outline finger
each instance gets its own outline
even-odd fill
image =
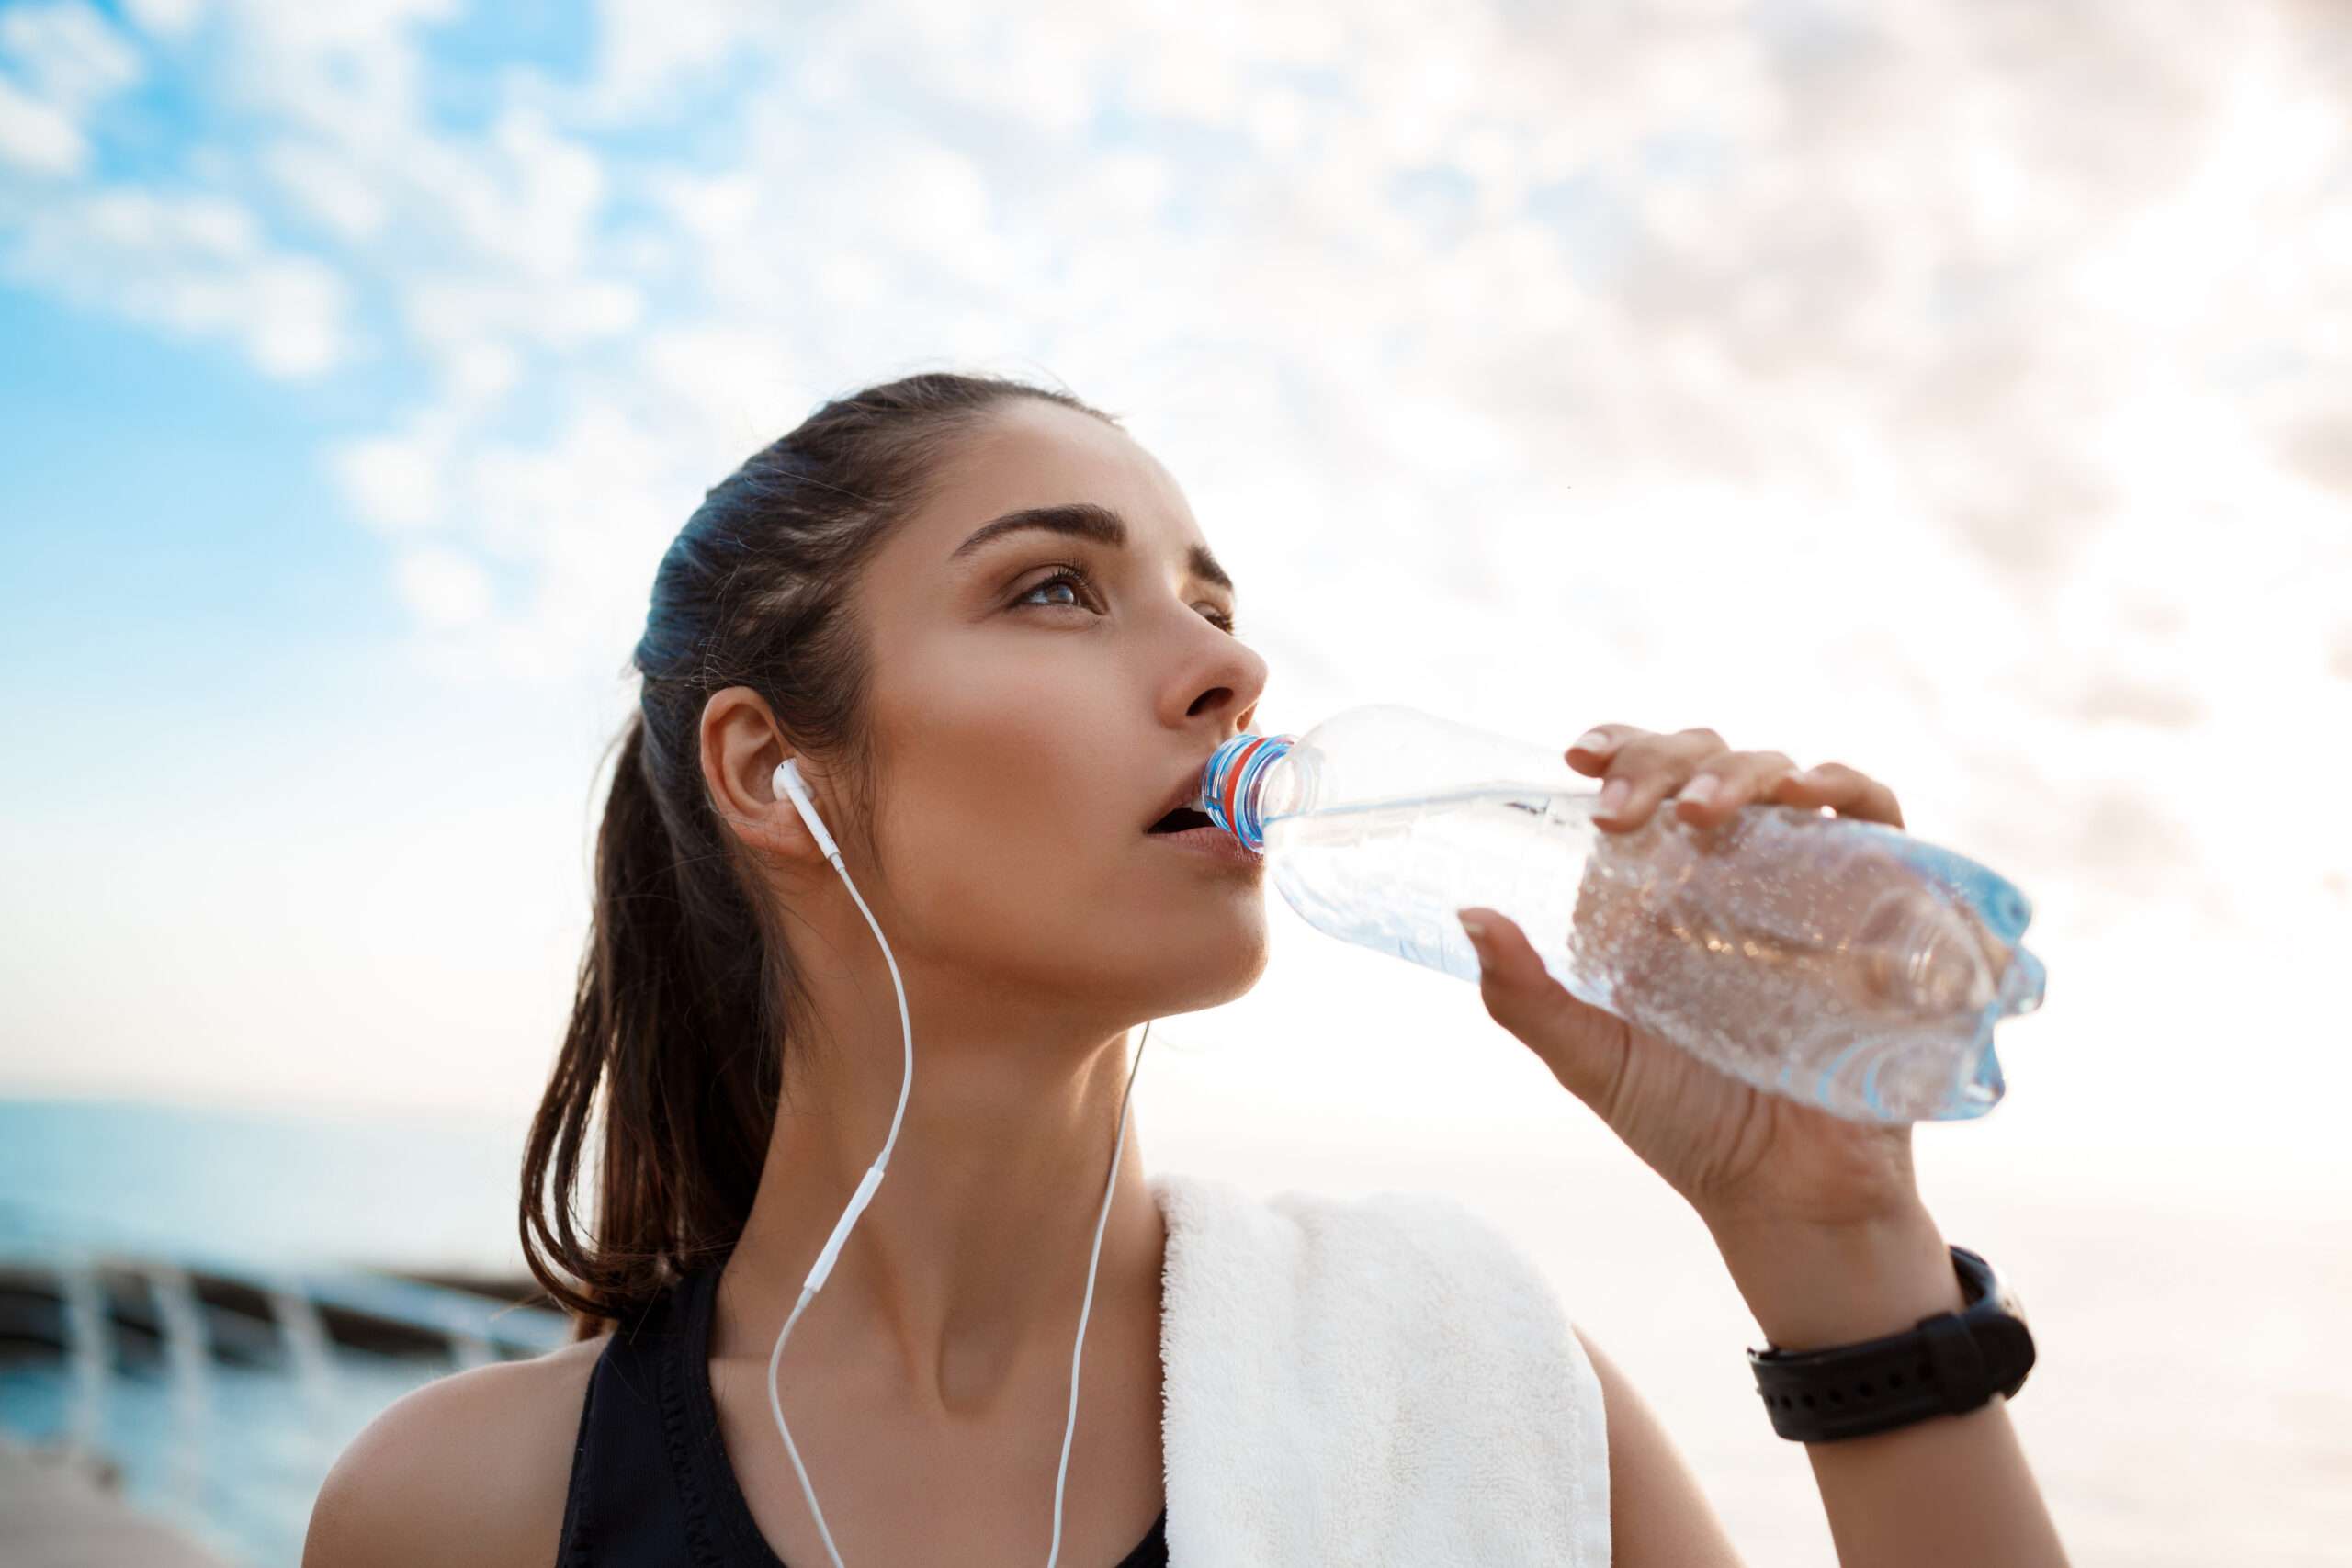
[[[1642,825],[1657,803],[1687,782],[1702,763],[1725,750],[1720,735],[1709,728],[1694,728],[1670,734],[1645,733],[1622,746],[1610,762],[1597,813],[1602,826],[1615,831],[1629,831]]]
[[[1787,804],[1831,807],[1839,815],[1902,828],[1905,824],[1899,803],[1891,789],[1863,773],[1841,763],[1827,762],[1786,776],[1776,784],[1773,797]]]
[[[1598,774],[1603,772],[1611,757],[1628,741],[1650,732],[1631,725],[1606,724],[1597,726],[1589,730],[1568,748],[1565,757],[1571,766],[1583,773]]]
[[[1793,760],[1778,751],[1727,751],[1704,761],[1675,794],[1679,818],[1693,825],[1711,826],[1724,821],[1751,802],[1769,800],[1779,779],[1795,772]]]
[[[1533,1050],[1564,1086],[1604,1115],[1630,1044],[1623,1021],[1577,998],[1553,977],[1516,922],[1490,908],[1469,907],[1457,912],[1479,958],[1481,995],[1491,1017]]]

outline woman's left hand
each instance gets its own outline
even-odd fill
[[[1462,911],[1486,927],[1473,941],[1481,959],[1481,991],[1491,1017],[1535,1051],[1563,1085],[1591,1107],[1628,1145],[1690,1203],[1720,1238],[1729,1231],[1841,1230],[1921,1213],[1913,1170],[1910,1126],[1859,1122],[1758,1089],[1666,1041],[1576,998],[1552,977],[1516,922],[1487,908]],[[1579,772],[1607,778],[1595,822],[1604,832],[1629,833],[1662,807],[1694,827],[1717,825],[1750,802],[1834,808],[1837,814],[1902,828],[1901,809],[1889,788],[1851,768],[1831,762],[1802,773],[1781,752],[1729,750],[1712,728],[1663,734],[1615,724],[1599,727],[1568,750],[1566,760]]]

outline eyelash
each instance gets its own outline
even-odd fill
[[[1024,590],[1017,604],[1023,603],[1032,595],[1046,587],[1067,581],[1082,587],[1089,592],[1100,598],[1093,577],[1082,565],[1073,562],[1047,563],[1057,568],[1053,573]],[[1231,616],[1221,611],[1211,610],[1204,616],[1228,635],[1236,635],[1236,624]]]

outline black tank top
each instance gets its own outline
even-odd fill
[[[708,1376],[708,1337],[718,1268],[686,1275],[658,1300],[633,1329],[624,1325],[612,1331],[592,1373],[579,1427],[557,1562],[566,1568],[785,1568],[759,1531],[722,1445]],[[1114,1568],[1166,1568],[1165,1509],[1142,1540]]]

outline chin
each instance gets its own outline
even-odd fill
[[[1268,967],[1271,953],[1263,915],[1219,932],[1216,939],[1201,942],[1172,942],[1157,950],[1159,958],[1159,977],[1177,987],[1159,1011],[1162,1015],[1203,1010],[1232,1001],[1252,990]]]

